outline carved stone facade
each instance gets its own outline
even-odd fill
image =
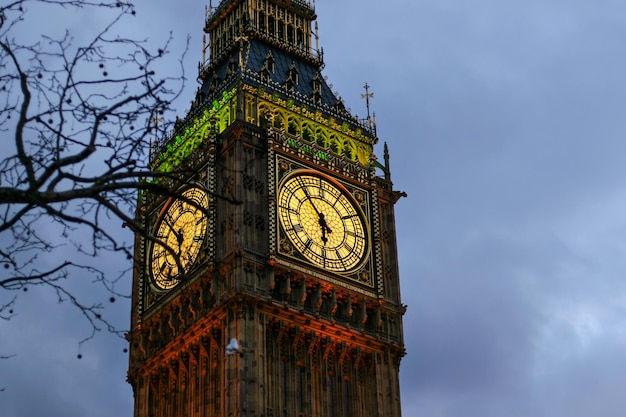
[[[204,83],[188,115],[152,156],[151,165],[176,179],[166,183],[174,190],[181,184],[193,184],[208,191],[207,229],[199,258],[175,287],[163,291],[151,280],[148,248],[156,242],[137,236],[131,322],[129,380],[135,394],[135,417],[229,416],[270,417],[400,417],[399,365],[404,352],[402,321],[405,307],[401,304],[393,206],[402,194],[392,190],[386,147],[384,164],[377,163],[372,151],[377,139],[371,125],[363,124],[338,104],[320,75],[321,54],[311,53],[311,29],[315,14],[311,4],[301,0],[225,0],[207,16],[206,30],[218,44],[211,45],[212,62],[200,68]],[[291,244],[277,213],[277,196],[287,175],[313,171],[334,184],[355,207],[355,214],[334,219],[338,222],[359,215],[367,229],[366,249],[355,268],[331,272],[307,258]],[[151,229],[169,202],[167,198],[143,194],[136,217]],[[313,202],[322,195],[309,196],[308,211],[316,210],[324,240],[332,232]],[[228,355],[225,348],[233,337],[242,346],[238,354]],[[293,44],[301,36],[307,37],[304,47]],[[231,36],[240,26],[247,30]]]

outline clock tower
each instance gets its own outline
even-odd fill
[[[372,152],[378,140],[373,120],[353,117],[322,77],[323,57],[317,47],[315,4],[304,0],[224,0],[215,8],[208,8],[204,30],[208,37],[209,59],[198,66],[201,85],[186,117],[176,122],[173,134],[162,140],[151,154],[150,165],[164,176],[153,180],[172,191],[166,196],[144,193],[140,197],[136,216],[150,233],[136,237],[128,378],[135,396],[135,417],[400,417],[399,365],[404,353],[402,319],[405,309],[400,300],[394,205],[403,194],[392,189],[386,144],[380,162]]]

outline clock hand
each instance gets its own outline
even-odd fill
[[[183,240],[182,231],[180,228],[178,232],[174,229],[174,225],[168,215],[167,214],[164,218],[165,223],[166,223],[169,228],[174,234],[177,240],[179,246],[179,248]]]
[[[326,237],[326,233],[331,234],[332,230],[329,228],[327,224],[323,213],[319,213],[319,220],[318,222],[321,228],[322,236],[321,238],[324,244],[328,243],[328,238]]]
[[[333,232],[332,231],[328,226],[326,222],[325,217],[323,213],[319,213],[319,220],[318,222],[324,232],[324,230],[329,234]]]
[[[177,239],[178,247],[178,252],[180,256],[181,251],[181,247],[184,241],[183,230],[184,229],[180,228],[179,229],[178,233],[174,231],[173,231]]]
[[[319,211],[316,207],[310,195],[306,186],[302,181],[302,179],[299,179],[301,187],[304,193],[306,198],[310,203],[319,218],[321,214]]]
[[[174,226],[171,220],[171,215],[169,212],[164,216],[164,220],[167,225],[170,229],[173,229]]]
[[[327,238],[325,237],[325,233],[332,233],[332,230],[328,226],[324,218],[324,214],[319,211],[315,205],[309,193],[307,188],[300,178],[300,184],[305,195],[307,199],[310,203],[313,208],[319,219],[318,222],[322,230],[322,240],[325,244],[327,242]]]
[[[305,183],[299,177],[299,182],[302,189],[304,193],[306,198],[310,203],[318,217],[318,223],[320,226],[322,234],[321,239],[325,245],[328,241],[326,234],[331,234],[332,230],[328,226],[326,222],[324,214],[319,211],[315,205],[311,196],[309,193]]]
[[[328,242],[328,238],[326,236],[326,230],[323,226],[321,229],[322,233],[321,239],[324,244],[326,244]]]

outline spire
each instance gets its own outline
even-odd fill
[[[384,145],[384,162],[385,170],[384,168],[385,174],[385,178],[388,182],[389,181],[391,180],[390,175],[389,156],[389,154],[387,142],[385,142]]]
[[[369,92],[370,87],[367,82],[366,82],[363,88],[365,89],[365,94],[361,94],[361,98],[366,100],[367,116],[365,122],[370,131],[371,131],[375,134],[376,123],[375,120],[375,112],[373,120],[370,111],[370,98],[374,98],[374,93]]]

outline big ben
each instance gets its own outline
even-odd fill
[[[136,236],[128,377],[135,396],[135,417],[223,416],[288,417],[400,417],[399,367],[404,350],[402,319],[405,309],[401,302],[393,206],[403,194],[393,190],[386,144],[380,162],[373,153],[378,140],[374,122],[353,117],[322,77],[323,54],[318,50],[315,5],[305,0],[224,0],[216,7],[207,8],[205,28],[209,58],[198,65],[201,85],[186,117],[177,121],[172,135],[163,139],[151,155],[151,169],[164,174],[153,180],[172,193],[142,193],[136,217],[150,233]]]

